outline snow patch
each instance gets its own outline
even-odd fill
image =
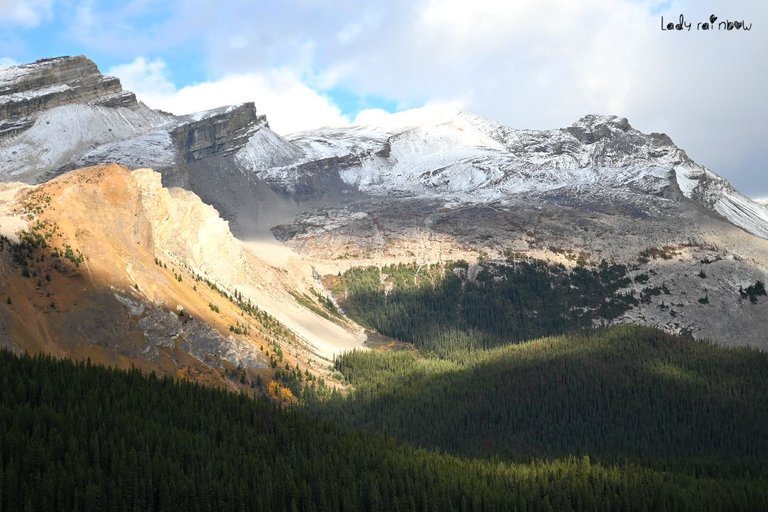
[[[34,181],[42,169],[54,169],[77,161],[84,155],[106,144],[114,144],[148,134],[176,123],[174,119],[145,107],[135,110],[78,104],[55,107],[39,115],[33,126],[20,134],[0,142],[0,179]],[[148,142],[134,144],[132,149],[140,149],[154,146]],[[150,142],[158,140],[150,138]]]
[[[0,97],[0,104],[13,103],[28,100],[47,95],[56,94],[71,89],[70,85],[64,84],[55,84],[50,86],[4,95]]]
[[[235,158],[237,163],[246,169],[255,173],[266,171],[272,168],[280,168],[297,162],[304,158],[302,150],[279,136],[266,127],[263,127],[250,137],[245,146],[237,152]]]

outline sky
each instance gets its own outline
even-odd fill
[[[125,89],[134,91],[149,106],[180,114],[243,101],[254,101],[276,131],[283,134],[328,125],[345,125],[365,116],[448,102],[514,128],[548,129],[568,126],[587,113],[620,115],[643,132],[665,132],[695,160],[723,176],[749,197],[768,197],[768,152],[766,146],[768,110],[768,3],[763,0],[388,0],[219,0],[0,0],[0,65],[28,62],[44,57],[84,54],[94,60],[103,72],[120,77]],[[713,16],[721,21],[743,21],[751,30],[703,30],[700,26]],[[661,30],[668,22],[679,23],[681,14],[691,30]]]

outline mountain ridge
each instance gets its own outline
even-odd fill
[[[631,266],[635,278],[648,273],[647,284],[635,283],[625,292],[644,293],[649,298],[616,321],[640,323],[732,344],[765,345],[757,327],[764,304],[744,305],[738,290],[768,277],[768,211],[735,190],[727,181],[694,161],[665,134],[639,132],[625,118],[587,114],[567,127],[550,130],[514,129],[453,106],[433,106],[389,115],[363,116],[360,125],[312,130],[283,137],[271,130],[252,102],[183,116],[152,110],[139,103],[137,108],[73,102],[31,113],[32,125],[20,133],[0,137],[0,179],[40,183],[79,167],[113,161],[132,169],[149,167],[157,170],[164,186],[190,190],[227,220],[233,234],[274,269],[302,276],[302,292],[311,296],[322,275],[335,275],[351,267],[407,263],[424,264],[463,259],[473,263],[481,259],[501,261],[514,254],[568,267],[599,265],[602,260]],[[286,321],[291,329],[320,343],[330,331],[302,324],[298,313]],[[673,309],[647,291],[669,285],[677,308]],[[24,66],[4,75],[16,74],[17,94],[23,89]],[[281,307],[263,295],[266,309]],[[352,346],[360,342],[353,336],[344,343]],[[272,283],[284,283],[270,271]],[[714,307],[725,320],[715,321]],[[325,343],[327,353],[333,353],[332,343]],[[51,75],[45,87],[56,83]]]
[[[237,389],[239,383],[231,381],[234,367],[254,377],[261,372],[265,378],[278,359],[322,375],[333,353],[361,344],[360,336],[353,326],[323,318],[295,298],[309,295],[305,302],[313,306],[311,271],[286,259],[283,264],[291,273],[271,266],[233,236],[219,213],[188,190],[162,187],[160,174],[148,169],[129,170],[113,164],[72,171],[40,185],[3,184],[0,207],[0,281],[4,291],[0,314],[0,346],[17,351],[52,353],[127,368],[134,364],[143,368]]]
[[[696,163],[664,133],[639,133],[624,117],[587,114],[568,127],[551,130],[513,129],[454,106],[433,106],[371,119],[367,125],[313,130],[283,137],[270,131],[266,118],[257,114],[253,103],[220,108],[188,116],[177,116],[149,109],[123,90],[118,79],[101,75],[96,65],[84,56],[43,59],[31,64],[3,68],[0,77],[0,153],[8,163],[0,168],[0,178],[35,182],[74,168],[98,164],[112,157],[117,163],[133,167],[151,167],[162,171],[175,184],[188,185],[183,164],[206,158],[234,155],[234,165],[245,173],[253,173],[276,189],[302,200],[320,197],[339,187],[384,196],[441,198],[448,204],[490,203],[521,194],[556,195],[584,195],[597,188],[609,190],[621,200],[643,207],[641,195],[654,195],[676,200],[683,196],[759,237],[768,238],[768,213],[718,175]],[[49,141],[66,136],[58,148]]]
[[[114,77],[103,76],[93,61],[81,55],[74,57],[59,57],[39,60],[33,63],[0,68],[0,135],[11,135],[19,133],[30,126],[33,121],[29,118],[42,110],[73,103],[85,103],[110,107],[125,107],[135,111],[139,106],[135,94],[129,91],[123,91],[119,80]]]
[[[693,161],[663,133],[644,134],[631,127],[626,119],[615,116],[585,115],[568,127],[551,130],[516,130],[459,110],[452,119],[443,112],[428,123],[412,127],[387,128],[378,131],[359,127],[315,130],[289,136],[288,140],[311,158],[338,158],[341,168],[339,175],[344,182],[375,194],[386,195],[435,197],[460,204],[502,202],[517,194],[541,194],[545,196],[555,193],[584,194],[591,188],[609,189],[619,194],[622,201],[643,205],[637,196],[652,195],[675,200],[684,197],[758,236],[768,239],[768,215],[751,200],[732,187],[726,180]],[[271,182],[287,188],[302,178],[293,172],[297,163],[267,170],[254,169]]]

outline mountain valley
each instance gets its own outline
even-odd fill
[[[746,305],[737,291],[768,276],[768,213],[709,170],[693,162],[663,134],[641,134],[624,119],[607,116],[585,116],[569,128],[547,131],[515,130],[450,107],[432,107],[396,114],[383,125],[318,130],[282,137],[270,130],[266,119],[247,104],[186,116],[174,116],[146,108],[111,79],[102,77],[89,59],[77,57],[48,60],[11,69],[2,75],[10,124],[16,126],[0,145],[6,164],[0,171],[4,179],[36,183],[73,168],[113,161],[129,168],[152,167],[161,174],[163,185],[188,188],[230,221],[233,234],[254,252],[286,255],[303,267],[303,276],[334,274],[352,267],[407,262],[423,264],[483,258],[501,261],[513,253],[555,264],[596,266],[601,260],[629,265],[636,275],[648,275],[648,283],[634,283],[627,292],[665,286],[671,293],[665,302],[678,304],[674,318],[655,300],[639,304],[617,320],[661,327],[671,332],[692,332],[694,336],[732,345],[765,346],[758,326],[766,313],[765,301]]]
[[[84,56],[46,59],[0,69],[0,399],[0,479],[0,510],[180,510],[758,510],[768,508],[767,355],[768,208],[691,158],[664,133],[642,133],[620,116],[587,114],[563,129],[515,129],[452,106],[430,106],[372,118],[366,123],[278,135],[251,102],[181,116],[152,109]]]

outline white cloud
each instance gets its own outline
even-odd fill
[[[13,66],[17,65],[18,63],[15,59],[8,57],[0,57],[0,67],[4,67]]]
[[[151,106],[165,102],[176,93],[176,87],[167,77],[167,68],[165,63],[161,58],[150,61],[143,57],[138,57],[133,62],[112,67],[105,73],[119,78],[124,89],[132,91],[139,95],[140,100]]]
[[[50,18],[52,14],[52,0],[0,0],[0,23],[6,23],[28,27],[33,27]]]
[[[328,61],[328,69],[323,76],[371,94],[390,96],[407,103],[429,100],[462,101],[470,108],[503,122],[526,126],[558,126],[565,120],[574,120],[587,111],[623,111],[634,75],[636,60],[655,25],[644,6],[637,2],[620,2],[605,0],[583,0],[579,2],[560,0],[521,0],[514,2],[499,0],[435,0],[415,3],[408,18],[398,17],[370,32],[352,49],[332,48],[333,56],[317,55],[316,62]]]
[[[436,123],[447,122],[454,118],[458,112],[465,108],[460,102],[448,102],[450,103],[429,104],[423,107],[411,109],[399,112],[391,113],[382,109],[367,109],[358,113],[354,121],[355,125],[374,126],[386,128],[403,128],[413,126],[418,126],[427,123]]]
[[[128,64],[113,67],[106,73],[119,77],[125,89],[135,92],[140,100],[150,106],[180,115],[253,100],[261,114],[266,114],[271,127],[277,132],[283,134],[324,126],[335,126],[349,124],[349,119],[343,116],[338,108],[331,100],[304,84],[296,73],[287,69],[276,69],[260,72],[229,74],[219,79],[187,86],[177,89],[168,78],[165,63],[159,59],[151,61],[141,57]]]

